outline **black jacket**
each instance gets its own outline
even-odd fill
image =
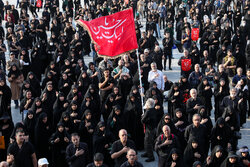
[[[172,143],[167,145],[167,144],[163,143],[167,140],[167,137],[163,134],[162,134],[158,136],[156,140],[155,147],[155,151],[157,152],[158,156],[159,156],[163,158],[168,158],[170,151],[174,148],[179,148],[179,145],[177,137],[175,135],[171,134],[169,138],[168,139],[168,140],[172,140]]]
[[[80,142],[79,146],[80,147],[76,148],[74,144],[72,142],[66,149],[66,159],[69,165],[69,167],[76,167],[85,166],[87,164],[88,156],[88,148],[87,144]],[[80,150],[82,149],[84,150],[84,154],[81,155],[77,157],[75,155],[77,149]]]
[[[207,133],[207,129],[205,125],[200,124],[199,127],[196,127],[192,124],[190,125],[186,128],[184,136],[187,142],[188,143],[194,139],[196,139],[198,143],[201,148],[202,151],[204,151],[206,147],[206,146],[208,143],[208,138],[209,134]]]
[[[141,120],[142,123],[145,124],[146,129],[152,130],[156,128],[157,126],[157,119],[155,110],[152,108],[151,109],[147,109],[144,114]]]

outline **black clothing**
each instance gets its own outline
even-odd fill
[[[198,146],[197,148],[193,148],[192,145],[192,141],[193,143],[192,139],[188,144],[184,152],[183,156],[184,162],[187,165],[185,166],[191,167],[194,162],[197,161],[203,162],[204,161],[206,157],[204,155],[202,151],[203,151],[202,148],[202,144],[201,146],[198,142]],[[202,156],[199,158],[195,157],[194,155],[195,153],[198,153]]]
[[[112,146],[111,155],[114,153],[118,152],[124,148],[122,147],[125,147],[126,146],[132,149],[136,150],[135,145],[135,143],[131,140],[127,139],[126,145],[124,146],[123,145],[120,140],[115,141]],[[126,163],[127,158],[126,157],[126,153],[123,154],[119,157],[115,159],[115,167],[120,167],[125,161]]]
[[[173,148],[178,148],[180,147],[178,141],[177,137],[175,135],[171,134],[170,135],[168,138],[163,134],[162,134],[158,136],[155,143],[155,149],[159,157],[158,167],[165,167],[167,164],[167,158],[171,155],[169,154]],[[172,142],[171,144],[167,144],[163,143],[167,140],[171,140]]]
[[[213,94],[211,85],[208,83],[208,79],[206,78],[205,77],[199,85],[197,89],[197,93],[200,98],[201,98],[202,102],[205,106],[206,113],[209,117],[211,114],[212,104],[211,99]],[[206,85],[202,82],[205,80],[207,80],[207,84]],[[206,90],[206,87],[208,87],[210,88]]]
[[[219,145],[215,146],[212,150],[211,155],[211,161],[208,165],[206,162],[205,167],[220,167],[222,163],[226,157],[226,153],[223,148]],[[217,154],[215,153],[219,151],[222,152],[222,156],[218,158],[217,158],[215,154]]]
[[[203,104],[201,99],[198,97],[195,99],[193,99],[192,97],[188,99],[186,105],[186,112],[188,115],[188,119],[189,123],[192,123],[192,118],[194,114],[198,113],[198,109],[194,109],[195,105],[198,104],[196,105],[201,106]]]
[[[156,118],[157,120],[156,116],[155,111],[152,107],[151,109],[147,109],[144,114],[141,120],[142,123],[145,124],[146,129],[153,130],[157,127],[157,123]]]
[[[187,142],[188,143],[189,143],[194,139],[196,139],[200,148],[203,154],[204,152],[205,154],[206,146],[208,145],[209,139],[210,138],[208,138],[210,134],[209,135],[206,127],[206,126],[201,124],[197,127],[196,127],[192,124],[190,125],[186,128],[184,136]]]
[[[66,151],[66,159],[69,165],[69,167],[76,167],[85,166],[87,164],[88,160],[88,147],[86,143],[80,142],[78,147],[77,147],[72,143],[67,146]],[[77,157],[78,156],[75,156],[76,149],[77,150],[82,150],[80,149],[84,150],[84,153],[81,155]]]
[[[118,139],[119,134],[119,130],[123,129],[125,128],[124,123],[124,118],[121,110],[119,115],[116,114],[114,108],[113,110],[110,114],[107,121],[107,126],[108,130],[112,133],[115,139]]]
[[[183,95],[182,91],[181,91],[178,83],[174,83],[171,88],[169,92],[168,93],[168,112],[173,119],[175,109],[179,108],[183,108]]]
[[[140,98],[136,98],[136,96],[132,93],[131,92],[128,96],[127,101],[124,108],[124,123],[129,136],[131,136],[131,139],[135,142],[137,150],[142,150],[143,148],[144,147],[142,142],[144,138],[143,124],[141,123],[141,119],[142,111]],[[134,96],[135,98],[135,100],[131,100]]]
[[[11,106],[11,101],[12,93],[10,87],[6,85],[6,83],[2,86],[0,86],[0,92],[1,90],[3,94],[0,94],[0,117],[2,117],[5,111],[6,112],[7,112],[10,117],[12,117],[11,114],[11,112],[9,108],[8,110],[8,106]]]
[[[95,165],[94,163],[93,163],[91,163],[87,165],[87,167],[98,167],[96,166]],[[104,164],[100,166],[98,166],[99,167],[108,167],[108,166]]]
[[[223,110],[220,110],[220,105],[224,97],[228,96],[229,94],[229,88],[226,84],[223,86],[219,84],[217,84],[214,89],[214,94],[215,110],[215,120],[216,120],[220,117],[222,116]],[[220,93],[220,87],[222,87],[222,91]]]
[[[230,151],[228,157],[224,160],[220,167],[232,167],[230,166],[237,167],[242,167],[242,163],[240,162],[239,158],[235,153],[231,152]],[[234,164],[230,163],[229,158],[231,156],[237,157],[236,158],[236,162]]]
[[[130,162],[127,161],[123,163],[120,167],[143,167],[143,165],[139,162],[135,161],[134,165],[133,166],[128,163]]]
[[[48,121],[48,119],[46,123],[43,122],[43,121],[47,116],[47,114],[46,113],[42,113],[39,117],[36,123],[35,130],[35,146],[38,160],[40,158],[46,157],[47,159],[49,156],[49,139],[51,135],[51,130]]]
[[[13,144],[9,145],[8,149],[7,154],[10,154],[14,156],[14,162],[12,166],[15,167],[33,167],[32,159],[31,155],[35,153],[35,151],[33,145],[29,142],[25,142],[23,143],[21,148],[20,149],[18,145],[15,141]]]
[[[96,127],[95,131],[93,135],[93,154],[98,153],[102,153],[104,156],[104,162],[108,165],[112,164],[113,163],[110,155],[110,151],[109,149],[112,144],[114,141],[113,135],[105,128],[105,130],[103,131],[100,130],[101,127],[105,126],[104,122],[99,122]],[[106,147],[107,146],[109,147]]]
[[[222,117],[221,117],[216,121],[216,125],[212,128],[211,135],[211,146],[212,150],[216,145],[220,145],[225,151],[227,149],[227,145],[228,143],[232,143],[233,134],[229,126],[227,125]],[[222,127],[220,127],[219,124],[221,125],[225,125]],[[218,138],[219,135],[219,140]]]
[[[68,140],[68,141],[70,140],[70,136],[65,129],[61,132],[57,129],[56,128],[56,132],[52,134],[52,135],[49,140],[49,141],[52,146],[52,158],[54,165],[54,167],[64,167],[68,166],[66,164],[65,158],[61,158],[64,157],[65,157],[65,151],[68,144],[69,143],[65,141],[65,136]],[[62,126],[63,126],[63,123],[59,123],[57,127]],[[58,139],[59,137],[59,142],[56,143],[55,140]]]
[[[9,115],[5,112],[2,116],[1,118],[0,116],[0,133],[4,136],[5,148],[6,149],[0,149],[0,161],[5,161],[7,156],[7,149],[9,144],[12,131],[13,131],[14,125]],[[8,120],[6,122],[2,121],[4,120]]]
[[[186,164],[184,164],[182,156],[179,150],[175,148],[173,148],[169,154],[168,158],[167,159],[167,163],[165,167],[171,167],[172,163],[175,162],[176,164],[176,166],[174,167],[186,167]],[[173,154],[177,154],[178,156],[177,160],[173,160],[172,156]]]
[[[57,97],[57,99],[54,104],[53,107],[53,122],[52,122],[53,124],[52,125],[54,129],[57,125],[57,124],[59,121],[63,112],[66,111],[66,110],[68,106],[68,105],[65,104],[68,103],[69,103],[65,98],[64,94],[61,92],[60,92]],[[61,102],[60,97],[64,97],[64,100],[62,101]]]
[[[171,116],[167,113],[163,115],[157,126],[156,135],[156,136],[160,136],[158,135],[162,134],[162,128],[164,125],[168,125],[171,131],[171,133],[172,133],[177,136],[179,135],[179,132],[176,127],[174,123],[170,118],[170,121],[169,119],[167,123],[165,120],[165,117],[168,116],[171,118]]]
[[[144,114],[141,120],[142,123],[145,124],[145,132],[144,143],[144,147],[146,151],[148,158],[152,158],[154,157],[153,152],[155,136],[157,124],[157,116],[156,116],[154,108],[150,108],[152,109],[147,109]]]
[[[41,103],[43,103],[44,111],[48,116],[48,120],[52,123],[53,117],[52,119],[53,115],[53,105],[56,100],[56,93],[54,89],[50,91],[49,92],[47,88],[44,88],[46,89],[42,92],[41,97],[42,100],[45,93],[46,94],[45,97],[44,101]]]
[[[101,102],[105,102],[104,101],[107,97],[112,91],[112,89],[106,90],[102,90],[101,88],[100,92]],[[103,89],[109,86],[115,82],[113,77],[109,77],[108,81],[106,83],[103,87]],[[102,77],[99,82],[99,83],[103,83],[105,81],[105,77]]]
[[[30,141],[33,145],[35,141],[34,136],[36,121],[36,119],[33,111],[31,110],[29,110],[24,121],[24,125],[26,129],[28,134],[29,134],[29,143]],[[28,115],[33,115],[32,119],[29,118]]]

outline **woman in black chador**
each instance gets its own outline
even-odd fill
[[[26,117],[24,121],[24,125],[29,135],[29,143],[30,141],[33,145],[35,142],[34,134],[35,132],[36,119],[33,111],[31,110],[30,109],[27,113]]]
[[[83,71],[80,75],[77,82],[79,87],[80,92],[81,90],[82,95],[85,95],[88,89],[91,82],[91,81],[86,71]]]
[[[158,136],[162,133],[162,129],[164,125],[168,125],[171,131],[171,133],[177,136],[179,136],[179,132],[176,127],[171,118],[170,114],[166,113],[165,113],[158,124],[156,134],[156,136]]]
[[[154,95],[152,98],[154,99],[155,103],[155,108],[157,120],[157,122],[159,122],[164,114],[164,109],[163,105],[158,96]]]
[[[49,143],[53,146],[51,147],[52,152],[52,156],[53,166],[56,167],[67,167],[67,164],[64,157],[65,157],[66,148],[70,141],[70,136],[65,129],[63,123],[58,123],[57,125],[56,132],[52,134],[52,135],[49,140]]]
[[[59,91],[63,92],[65,95],[66,96],[67,96],[71,89],[72,84],[72,80],[70,79],[67,73],[63,73],[61,79],[59,80],[58,87]]]
[[[230,128],[233,133],[232,141],[231,145],[232,143],[232,150],[234,150],[235,151],[237,147],[238,143],[238,139],[235,135],[236,133],[240,131],[240,122],[239,118],[238,113],[235,113],[238,111],[233,110],[232,107],[228,106],[227,108],[226,106],[224,113],[222,114],[222,118],[224,118],[225,122]]]
[[[211,100],[213,93],[211,88],[212,88],[208,81],[208,80],[205,76],[202,80],[202,82],[198,85],[197,90],[197,94],[201,99],[205,105],[205,106],[206,113],[209,117],[211,114],[212,105]]]
[[[107,121],[108,117],[110,114],[112,110],[114,105],[116,105],[115,102],[115,97],[114,93],[110,93],[112,94],[109,94],[107,98],[102,107],[102,113],[105,124]]]
[[[216,120],[220,117],[222,116],[223,111],[220,110],[220,105],[224,97],[229,95],[229,86],[225,84],[227,83],[225,81],[222,77],[222,79],[220,79],[219,83],[215,86],[214,91],[214,95],[215,99],[214,97],[215,105],[215,120]]]
[[[183,154],[184,164],[185,162],[186,166],[191,167],[194,162],[197,161],[203,162],[205,160],[205,156],[202,154],[202,150],[200,149],[200,145],[199,147],[197,140],[196,142],[196,139],[192,139],[188,144],[184,151],[184,156]]]
[[[226,154],[225,150],[219,145],[215,146],[212,150],[211,154],[207,160],[206,159],[205,167],[220,167],[222,163],[225,159],[227,155]]]
[[[104,159],[104,163],[110,166],[112,166],[113,162],[113,159],[112,161],[109,151],[110,153],[110,148],[113,142],[115,141],[112,134],[106,129],[105,124],[104,122],[99,122],[96,127],[93,137],[93,154],[100,153],[102,153],[103,154],[105,158]]]
[[[186,103],[187,101],[190,97],[189,90],[190,92],[191,87],[188,81],[188,77],[184,75],[180,77],[180,81],[179,81],[180,83],[179,88],[182,93],[183,99],[183,104],[184,102],[183,107],[185,108],[183,108],[185,112]]]
[[[181,145],[181,148],[183,152],[186,146],[186,142],[184,136],[185,130],[188,125],[188,121],[181,108],[176,108],[178,109],[175,109],[174,113],[173,122],[178,131],[179,136],[178,137],[180,138],[178,138]]]
[[[0,118],[4,113],[4,111],[5,113],[6,111],[12,120],[11,111],[11,99],[12,93],[10,87],[6,85],[6,83],[1,77],[0,80],[0,91],[1,93],[2,91],[2,95],[0,92]]]
[[[186,167],[183,161],[183,158],[180,151],[178,149],[174,148],[171,150],[171,151],[167,160],[167,163],[165,167],[172,167],[173,165],[174,163],[175,165],[175,167]]]
[[[200,106],[198,110],[198,114],[200,114],[201,118],[201,122],[199,123],[206,126],[208,135],[212,134],[211,133],[211,130],[213,126],[212,123],[211,119],[207,114],[207,112],[205,106]],[[207,156],[209,149],[210,145],[209,143],[205,146],[206,150],[204,150],[205,156]]]
[[[46,113],[42,113],[39,117],[36,123],[35,130],[35,142],[36,154],[38,159],[41,158],[49,158],[49,139],[51,135],[51,128],[49,124],[47,115]]]
[[[219,117],[216,122],[215,126],[212,128],[211,135],[211,150],[213,150],[213,149],[216,145],[220,145],[224,150],[227,150],[228,146],[228,143],[231,143],[232,141],[233,134],[230,128],[225,122],[224,118],[220,117]]]
[[[136,94],[135,94],[131,92],[128,96],[127,101],[124,108],[124,124],[128,133],[128,134],[135,143],[138,150],[142,150],[144,147],[144,145],[142,141],[144,140],[144,132],[143,125],[141,122],[141,117],[142,113],[141,102],[139,98],[137,98]],[[136,88],[135,90],[137,90]]]
[[[71,100],[78,101],[76,102],[80,105],[83,99],[83,95],[82,94],[79,90],[77,85],[72,85],[71,89],[68,95],[67,96],[67,100],[69,101],[73,101]]]
[[[41,89],[40,82],[37,78],[35,74],[33,72],[29,72],[27,76],[27,79],[25,80],[29,81],[29,82],[31,86],[34,90],[34,97],[39,97],[41,94]]]
[[[70,118],[70,114],[69,113],[65,111],[64,113],[63,111],[61,118],[59,122],[64,124],[64,127],[66,131],[70,134],[73,133],[73,124]]]
[[[242,165],[238,156],[237,154],[236,156],[236,153],[232,151],[230,151],[227,157],[223,162],[220,167],[242,167]]]
[[[48,83],[47,83],[46,87],[42,93],[41,95],[41,99],[43,106],[43,111],[47,114],[49,122],[52,123],[53,117],[52,119],[53,115],[53,105],[56,100],[56,92],[52,84]]]
[[[87,109],[84,113],[82,117],[81,122],[79,126],[79,130],[80,140],[88,145],[88,150],[90,157],[89,157],[91,160],[93,153],[93,134],[96,127],[96,123],[92,115],[91,110]]]
[[[66,111],[69,104],[69,103],[66,99],[64,93],[60,92],[59,93],[57,96],[57,99],[54,104],[53,107],[53,129],[55,129],[60,119],[63,112]]]
[[[69,113],[70,117],[70,119],[73,125],[73,129],[72,130],[73,132],[77,132],[79,127],[79,123],[80,124],[83,113],[82,112],[76,101],[72,101],[67,111]]]
[[[7,114],[9,113],[5,112],[4,113],[0,118],[0,131],[4,137],[5,145],[5,149],[0,149],[0,161],[5,161],[7,156],[7,149],[10,142],[11,133],[12,133],[14,126],[13,121],[12,123],[11,117]]]
[[[35,113],[33,113],[35,118],[38,119],[41,113],[45,111],[41,100],[40,97],[36,97],[32,105],[31,110]]]
[[[178,83],[174,83],[171,88],[168,94],[168,112],[173,118],[174,114],[175,109],[180,108],[182,108],[183,102],[183,96]]]
[[[108,118],[107,123],[107,128],[113,135],[116,140],[120,139],[118,138],[119,130],[125,128],[124,123],[124,119],[122,111],[120,105],[116,105],[112,107],[114,108],[113,109]]]

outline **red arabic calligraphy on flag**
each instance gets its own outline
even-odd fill
[[[107,56],[113,58],[114,58],[121,55],[125,52],[128,52],[134,50],[138,48],[135,30],[135,26],[133,17],[133,13],[132,9],[128,9],[123,11],[110,15],[98,18],[90,21],[86,21],[79,19],[77,22],[86,29],[91,37],[91,38],[95,45],[96,50],[99,56]]]

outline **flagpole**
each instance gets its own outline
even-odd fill
[[[144,113],[143,104],[144,106],[143,98],[142,93],[143,95],[143,90],[141,76],[140,60],[139,57],[138,48],[137,50],[136,48],[137,58],[138,71],[140,86],[140,94],[141,98],[142,112],[142,116]]]

